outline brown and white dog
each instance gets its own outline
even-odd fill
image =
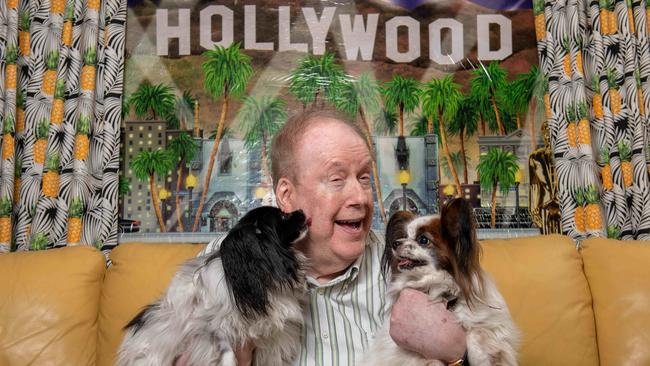
[[[388,293],[390,305],[394,302],[403,288],[412,288],[426,293],[432,301],[445,301],[448,307],[457,317],[466,331],[468,358],[470,365],[517,365],[517,348],[519,333],[511,317],[506,303],[487,273],[482,270],[479,262],[480,248],[475,229],[475,220],[469,203],[461,198],[453,200],[442,209],[441,215],[417,217],[409,211],[396,212],[389,221],[386,232],[386,248],[381,262],[385,276],[392,272],[392,280]],[[390,365],[411,366],[445,364],[439,361],[426,360],[416,353],[399,348],[389,336],[388,322],[372,343],[363,365]]]

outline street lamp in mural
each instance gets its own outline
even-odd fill
[[[170,192],[163,187],[159,190],[159,198],[161,202],[163,222],[165,222],[165,221],[167,217],[167,205],[166,200],[171,197],[171,192]]]
[[[400,170],[399,173],[399,181],[402,187],[403,201],[403,210],[407,210],[408,205],[407,204],[406,187],[410,181],[410,174],[408,170]]]
[[[403,202],[403,210],[407,210],[407,206],[406,187],[410,180],[410,174],[408,170],[409,151],[406,145],[405,137],[402,135],[398,136],[396,149],[395,151],[399,169],[399,182],[402,186]]]
[[[197,184],[197,177],[190,172],[192,171],[190,171],[187,176],[185,181],[186,189],[187,189],[189,193],[188,202],[189,209],[188,210],[188,222],[191,223],[193,218],[192,214],[193,210],[193,204],[192,193]]]

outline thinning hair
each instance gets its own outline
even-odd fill
[[[322,123],[331,124],[333,128],[338,128],[335,124],[342,124],[351,128],[363,141],[374,160],[374,155],[368,144],[366,135],[360,126],[346,114],[330,108],[319,108],[317,109],[307,109],[290,117],[280,130],[274,136],[271,147],[271,172],[274,191],[280,178],[285,177],[291,181],[296,182],[296,174],[295,154],[298,146],[306,132],[311,128]]]

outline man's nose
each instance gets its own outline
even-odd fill
[[[366,191],[366,187],[360,182],[355,179],[350,188],[350,200],[353,205],[368,205],[368,195]]]

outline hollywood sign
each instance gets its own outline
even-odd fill
[[[313,7],[305,7],[301,9],[303,19],[293,19],[294,25],[297,20],[304,20],[311,36],[311,46],[313,54],[318,55],[325,53],[326,36],[331,32],[339,32],[346,59],[370,61],[373,55],[378,27],[379,14],[373,13],[363,15],[355,14],[338,14],[339,29],[330,29],[336,14],[336,7],[324,7],[319,17]],[[500,14],[477,14],[476,19],[476,34],[477,54],[478,60],[501,60],[512,54],[512,29],[510,19]],[[259,42],[257,36],[256,5],[244,5],[244,23],[243,48],[251,50],[289,51],[308,52],[309,43],[292,42],[292,35],[295,31],[292,27],[291,10],[289,6],[279,6],[277,10],[278,17],[277,42]],[[408,16],[396,16],[384,22],[386,58],[399,63],[407,63],[421,57],[420,21]],[[441,65],[452,65],[464,59],[464,28],[462,23],[452,18],[440,18],[428,24],[429,59]],[[212,49],[216,45],[227,47],[234,41],[234,10],[222,5],[210,5],[200,10],[200,46],[206,49]],[[158,55],[165,56],[169,54],[169,39],[178,39],[178,55],[190,55],[190,8],[178,8],[176,25],[170,25],[169,9],[156,9],[156,47]],[[491,49],[490,40],[490,25],[495,25],[499,27],[500,44],[498,49]],[[213,40],[213,17],[220,17],[220,40]],[[407,34],[408,44],[398,48],[398,31],[401,27]],[[442,53],[443,29],[448,30],[444,36],[451,45],[449,53]]]

